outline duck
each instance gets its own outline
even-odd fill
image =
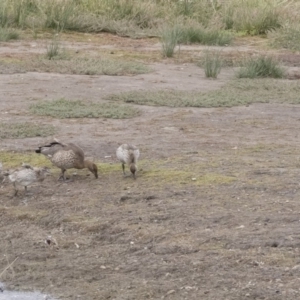
[[[122,145],[118,147],[116,151],[116,155],[118,159],[122,164],[122,166],[124,177],[125,175],[125,164],[127,164],[132,174],[134,179],[136,179],[137,165],[138,159],[140,155],[140,152],[138,148],[134,145],[126,144],[122,144]]]
[[[42,154],[49,158],[52,163],[56,166],[61,169],[61,174],[58,180],[66,181],[65,172],[68,169],[74,168],[77,169],[82,169],[86,168],[90,170],[90,172],[94,175],[97,180],[98,176],[98,169],[96,165],[91,161],[85,159],[85,155],[82,149],[73,143],[64,144],[58,141],[59,140],[55,140],[49,144],[42,146],[35,150],[36,153]]]
[[[44,181],[46,174],[50,173],[49,168],[47,167],[32,167],[31,165],[23,163],[21,168],[8,172],[4,173],[4,175],[8,176],[9,180],[13,183],[15,192],[14,196],[18,195],[18,191],[17,186],[19,185],[24,186],[25,190],[25,196],[27,193],[27,187],[31,185],[32,183],[36,182],[40,182]]]

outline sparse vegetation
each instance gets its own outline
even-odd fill
[[[283,2],[281,5],[276,1],[245,0],[242,1],[238,0],[232,0],[224,2],[224,7],[221,14],[226,27],[226,29],[234,29],[235,31],[244,32],[248,34],[254,35],[265,34],[270,30],[281,27],[280,14],[280,10],[284,6]]]
[[[219,30],[215,29],[209,29],[202,26],[194,22],[186,25],[178,24],[164,27],[161,33],[162,52],[164,57],[173,57],[175,49],[179,44],[192,44],[196,43],[206,45],[215,45],[222,46],[230,43],[232,39],[232,35],[224,31]]]
[[[61,51],[61,48],[59,43],[58,38],[54,37],[50,43],[50,44],[47,45],[46,50],[46,58],[50,60],[55,59],[53,58],[58,57]]]
[[[203,67],[207,78],[217,78],[217,77],[221,70],[222,66],[222,60],[220,54],[220,52],[214,51],[206,51],[204,54]]]
[[[0,23],[2,27],[6,26],[24,28],[32,28],[32,20],[41,29],[51,28],[58,32],[65,30],[73,30],[85,32],[99,32],[104,31],[122,35],[135,36],[157,35],[163,26],[177,24],[183,27],[192,22],[200,24],[206,28],[212,28],[217,32],[223,29],[232,30],[249,34],[265,34],[269,31],[281,27],[292,16],[300,10],[299,6],[293,4],[297,1],[284,1],[270,0],[266,1],[252,0],[204,1],[172,1],[130,0],[125,1],[109,0],[91,0],[87,1],[57,0],[48,1],[44,0],[28,0],[24,1],[12,0],[3,0],[0,4]],[[216,40],[211,31],[207,37],[204,30],[201,34],[189,32],[195,37],[190,36],[189,41],[203,39],[204,35],[208,41]],[[222,40],[221,36],[216,39]]]
[[[44,137],[48,136],[53,135],[56,131],[55,127],[48,125],[35,124],[30,122],[26,122],[22,123],[0,123],[0,137],[1,139],[5,139],[9,138],[12,139],[35,137]]]
[[[11,168],[19,167],[21,166],[23,162],[25,162],[34,166],[46,166],[51,167],[51,162],[45,156],[41,155],[37,155],[33,152],[22,152],[4,151],[0,151],[0,161],[2,162],[3,166],[4,169]]]
[[[79,100],[75,101],[67,100],[62,98],[57,100],[51,101],[42,101],[36,104],[30,105],[30,111],[34,114],[44,116],[50,116],[56,118],[111,118],[118,119],[131,118],[137,115],[140,112],[135,107],[128,105],[119,105],[115,103],[95,103],[80,101]]]
[[[87,57],[73,57],[65,51],[61,50],[56,57],[51,54],[52,59],[45,58],[45,55],[41,56],[37,56],[33,58],[25,60],[19,60],[15,59],[11,61],[8,60],[0,61],[1,66],[0,73],[14,72],[28,72],[32,71],[39,72],[49,72],[65,74],[95,75],[108,75],[112,76],[131,75],[143,74],[151,71],[151,68],[142,63],[129,61],[110,59],[106,59],[102,57],[95,57],[91,58]]]
[[[181,29],[179,26],[175,26],[173,27],[167,27],[163,30],[161,35],[162,51],[164,57],[173,57],[175,49],[175,48],[178,44],[181,38]]]
[[[239,69],[237,73],[237,77],[242,78],[256,78],[261,77],[259,78],[267,77],[276,78],[280,78],[284,77],[285,73],[283,68],[279,65],[278,61],[271,57],[261,55],[259,56],[250,58],[244,62],[243,67]]]
[[[236,42],[237,48],[229,47],[221,52],[209,50],[201,57],[202,47],[185,47],[177,65],[156,64],[154,73],[150,75],[106,80],[103,76],[63,76],[52,74],[19,74],[3,76],[2,119],[9,119],[10,124],[0,123],[1,152],[0,159],[4,170],[21,166],[22,162],[35,166],[52,166],[51,175],[31,187],[29,193],[12,198],[13,186],[0,171],[0,279],[12,290],[41,290],[57,299],[226,299],[297,299],[299,295],[299,182],[298,115],[291,105],[262,105],[229,109],[171,109],[167,107],[228,107],[262,102],[300,104],[300,81],[258,77],[281,77],[279,64],[265,56],[242,69],[249,78],[232,78],[233,70],[224,70],[221,80],[203,80],[202,70],[183,62],[194,63],[200,60],[207,77],[217,77],[222,65],[239,66],[241,59],[265,48],[267,39],[243,37]],[[139,62],[141,57],[157,61],[161,55],[156,41],[163,28],[170,30],[164,44],[163,55],[173,57],[177,45],[197,43],[209,45],[227,45],[235,34],[267,34],[274,46],[297,50],[298,32],[288,32],[293,41],[285,40],[287,12],[280,9],[294,0],[252,0],[4,0],[0,4],[0,27],[15,30],[30,28],[37,41],[32,41],[29,30],[24,31],[24,42],[3,46],[0,64],[0,73],[28,71],[94,75],[129,75],[150,72],[150,67]],[[53,133],[62,143],[74,142],[83,148],[87,159],[95,162],[99,169],[99,180],[92,178],[88,170],[67,170],[72,182],[56,182],[60,169],[52,165],[49,159],[34,152],[35,147],[51,142]],[[123,175],[121,163],[116,161],[115,148],[122,142],[136,143],[142,151],[137,180]],[[70,48],[67,58],[56,39],[41,52],[42,39],[65,30],[77,30],[83,32],[106,32],[134,37],[155,36],[154,40],[131,40],[109,35],[66,33],[66,43]],[[72,99],[80,86],[86,99],[100,98],[94,101]],[[288,51],[280,51],[290,64],[299,57]],[[127,120],[102,120],[98,118],[135,118]],[[163,108],[140,107],[136,105],[168,106]],[[48,137],[23,140],[8,140],[13,138]],[[61,99],[47,100],[62,95],[74,100]],[[66,118],[96,118],[92,119],[70,119]],[[38,125],[39,121],[50,126]],[[102,100],[109,92],[113,94]]]
[[[198,185],[202,186],[212,184],[227,184],[235,180],[235,178],[230,176],[226,176],[219,174],[206,174],[200,176],[189,170],[176,170],[168,168],[155,168],[143,173],[142,177],[146,180],[151,180],[155,179],[157,183],[156,182],[156,186],[164,186],[170,183],[179,185],[181,184]],[[196,180],[192,180],[193,177]]]
[[[274,47],[280,48],[284,48],[296,51],[300,51],[300,25],[298,24],[288,24],[290,25],[286,25],[279,29],[271,31],[268,33],[268,37],[270,40],[270,44]]]
[[[14,40],[19,39],[19,34],[16,30],[9,28],[1,28],[0,26],[0,42],[6,42],[10,40]]]
[[[170,90],[150,91],[134,91],[123,93],[109,95],[108,99],[116,101],[121,101],[127,103],[132,103],[142,105],[164,106],[175,107],[229,107],[243,105],[248,105],[252,103],[266,103],[270,102],[279,103],[283,103],[300,104],[299,94],[300,92],[300,85],[296,82],[279,81],[274,79],[236,79],[231,82],[222,88],[221,89],[204,93],[192,91],[194,92]]]
[[[226,32],[219,29],[211,28],[206,28],[198,24],[192,23],[193,24],[188,24],[181,27],[179,39],[179,43],[186,44],[192,44],[196,43],[206,45],[213,45],[222,46],[230,44],[232,39],[232,34]]]

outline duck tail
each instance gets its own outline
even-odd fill
[[[35,153],[42,153],[42,149],[45,148],[51,148],[53,146],[58,145],[62,145],[61,143],[56,140],[53,142],[52,142],[49,144],[42,146],[40,146],[37,150],[36,148]]]

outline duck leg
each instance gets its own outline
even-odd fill
[[[125,164],[123,162],[122,165],[123,174],[125,177]]]
[[[66,179],[65,175],[65,171],[67,170],[63,169],[62,168],[62,172],[58,180],[61,181],[59,180],[63,180],[63,182],[70,182],[73,180],[71,179]]]
[[[59,182],[61,180],[66,181],[65,174],[66,169],[65,171],[65,169],[61,169],[61,173],[58,179]]]
[[[13,184],[14,186],[14,192],[15,190],[14,196],[17,196],[18,192],[15,181]]]

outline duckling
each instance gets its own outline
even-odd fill
[[[123,144],[117,149],[116,154],[118,159],[122,164],[123,173],[125,176],[125,164],[127,164],[128,165],[130,170],[133,175],[133,178],[136,179],[137,165],[137,163],[140,153],[139,149],[136,146],[127,144]]]
[[[11,172],[6,173],[5,175],[7,175],[10,181],[13,183],[15,192],[14,196],[16,196],[18,192],[17,187],[17,185],[21,185],[24,186],[25,190],[25,194],[27,194],[27,187],[33,183],[36,182],[41,182],[45,179],[45,175],[49,172],[49,168],[45,167],[41,168],[31,167],[30,165],[26,164],[22,164],[22,168]]]
[[[48,157],[52,163],[56,166],[61,169],[61,174],[58,180],[63,179],[63,181],[66,181],[65,174],[65,170],[73,168],[80,169],[87,168],[94,174],[95,178],[98,178],[98,171],[97,167],[94,163],[90,161],[85,159],[83,150],[74,144],[73,143],[63,144],[56,140],[47,145],[39,147],[35,152],[40,153]]]

